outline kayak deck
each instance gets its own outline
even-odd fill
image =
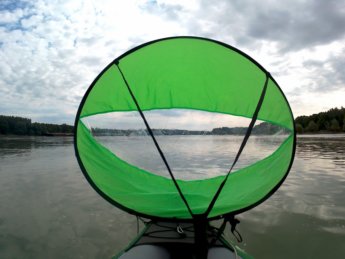
[[[181,258],[196,258],[197,253],[194,236],[194,228],[193,224],[189,223],[161,222],[149,222],[144,229],[133,241],[129,246],[118,255],[113,258],[122,259],[150,259]],[[207,258],[212,259],[220,259],[225,258],[229,259],[244,258],[250,258],[241,250],[228,242],[222,237],[217,236],[217,228],[210,227],[207,234],[208,240],[208,247]]]

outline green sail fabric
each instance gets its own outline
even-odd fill
[[[127,83],[142,111],[179,108],[213,112],[252,118],[257,105],[268,74],[262,67],[249,57],[237,50],[222,43],[202,38],[186,37],[177,37],[158,40],[138,47],[119,57],[104,70],[95,80],[84,97],[77,115],[75,140],[76,154],[80,165],[85,175],[93,187],[107,200],[129,212],[150,217],[190,219],[192,217],[177,190],[171,178],[159,176],[130,164],[122,160],[98,142],[80,119],[97,114],[124,111],[138,111],[137,107],[127,87]],[[285,178],[293,160],[295,145],[295,138],[293,118],[288,102],[273,78],[269,75],[266,93],[257,118],[284,128],[291,133],[273,154],[249,166],[231,173],[214,206],[208,216],[212,218],[224,214],[241,211],[256,205],[272,194]],[[205,213],[213,197],[226,175],[226,171],[223,176],[200,180],[176,180],[193,214]]]

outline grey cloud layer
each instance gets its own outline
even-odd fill
[[[312,47],[317,45],[326,44],[344,37],[345,33],[345,2],[332,0],[332,1],[317,0],[315,1],[307,1],[299,3],[286,2],[281,1],[279,6],[258,5],[255,13],[252,13],[248,18],[248,35],[254,38],[276,41],[280,43],[283,50],[296,50],[308,47]]]
[[[311,75],[313,78],[314,84],[308,86],[308,90],[322,92],[331,91],[345,88],[345,76],[344,72],[345,62],[345,47],[342,52],[335,56],[333,55],[327,59],[323,61],[311,60],[306,61],[303,63],[305,67],[312,71]]]
[[[179,19],[179,22],[189,27],[191,33],[215,35],[219,34],[230,35],[239,43],[244,44],[251,44],[255,39],[279,42],[282,51],[295,50],[327,43],[343,38],[345,34],[345,2],[336,0],[326,1],[322,0],[296,1],[242,1],[207,1],[205,0],[200,2],[200,8],[191,15],[186,15],[186,9],[181,5],[171,5],[163,4],[159,5],[151,3],[144,6],[147,10],[167,17],[173,20]]]
[[[345,1],[338,1],[334,0],[328,1],[319,0],[295,1],[239,1],[210,1],[202,0],[199,9],[194,11],[193,15],[186,15],[186,11],[182,6],[156,5],[150,5],[148,11],[154,10],[156,14],[160,12],[171,19],[177,19],[188,28],[191,34],[214,38],[223,38],[237,46],[245,47],[253,50],[260,49],[263,44],[276,43],[276,48],[272,50],[281,64],[271,66],[280,68],[274,74],[281,75],[288,74],[290,54],[339,41],[344,40],[345,36]],[[332,56],[325,61],[314,64],[315,76],[309,76],[310,84],[298,88],[316,91],[331,91],[344,88],[345,84],[343,69],[344,61],[344,52],[336,56]]]

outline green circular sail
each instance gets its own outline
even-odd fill
[[[78,110],[75,125],[75,147],[77,159],[84,174],[92,186],[106,199],[117,206],[131,213],[153,218],[182,219],[192,219],[193,215],[202,214],[212,218],[231,213],[238,213],[254,207],[269,197],[281,184],[287,176],[293,160],[295,148],[295,134],[293,116],[287,100],[272,76],[261,66],[251,58],[237,49],[223,43],[209,39],[192,37],[175,37],[153,41],[134,48],[116,59],[104,69],[91,85],[85,95]],[[137,111],[141,113],[146,111],[177,108],[197,110],[239,116],[251,119],[253,124],[256,119],[279,126],[290,134],[272,154],[250,165],[235,171],[224,172],[224,175],[200,180],[184,180],[161,176],[140,168],[125,161],[98,142],[82,119],[94,115],[115,112]],[[245,137],[250,137],[250,129]]]

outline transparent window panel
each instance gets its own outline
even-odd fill
[[[187,180],[202,179],[224,175],[228,172],[237,154],[251,119],[228,115],[194,110],[174,109],[165,110],[145,111],[144,114],[166,158],[175,178]],[[87,117],[82,119],[92,132],[96,140],[122,159],[133,165],[159,175],[170,177],[165,165],[157,150],[151,137],[148,133],[144,123],[138,112],[114,112]],[[287,132],[280,128],[270,124],[257,121],[245,148],[233,171],[240,169],[256,162],[268,156],[277,149],[287,136]]]

